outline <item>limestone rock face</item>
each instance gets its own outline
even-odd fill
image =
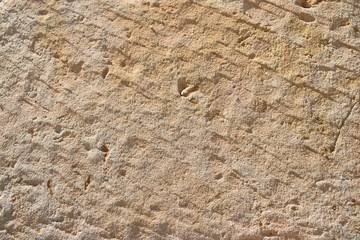
[[[0,0],[0,212],[0,240],[105,239],[157,239],[306,240],[360,239],[360,2],[356,0],[183,0],[162,1],[112,0]]]

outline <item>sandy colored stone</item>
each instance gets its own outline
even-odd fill
[[[184,0],[162,1],[100,0],[0,0],[0,240],[109,239],[165,239],[294,240],[360,240],[360,4],[357,0]]]

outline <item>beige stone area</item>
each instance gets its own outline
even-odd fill
[[[241,240],[360,240],[360,0],[193,0],[149,1],[133,0],[0,0],[0,240],[34,240],[171,239],[207,240],[218,239]]]

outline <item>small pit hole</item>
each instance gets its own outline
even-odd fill
[[[304,13],[299,13],[301,14],[298,14],[299,19],[306,22],[313,22],[315,21],[315,17],[312,16],[312,15]]]
[[[217,173],[219,174],[216,174],[214,178],[217,180],[221,179],[223,176],[223,174],[221,173]]]
[[[80,73],[85,62],[83,61],[79,61],[78,63],[72,66],[71,66],[70,70],[75,73]]]
[[[178,79],[177,88],[178,86],[178,92],[180,96],[182,92],[187,86],[187,84],[184,78],[180,78],[182,79]]]
[[[126,201],[122,200],[121,200],[117,202],[116,205],[117,206],[122,207],[126,207],[128,205]]]
[[[62,129],[63,128],[59,125],[57,125],[54,129],[56,133],[59,133],[57,134],[61,133]]]
[[[254,59],[255,58],[255,54],[253,53],[252,53],[248,55],[249,60],[250,59]]]
[[[152,204],[151,203],[150,208],[153,212],[154,211],[160,211],[160,210],[159,206]]]
[[[253,132],[251,128],[247,128],[246,130],[245,128],[245,132],[250,133],[252,133]]]
[[[47,182],[47,186],[49,190],[50,197],[53,197],[53,184],[52,180],[48,180]]]
[[[29,134],[33,135],[35,131],[34,128],[29,128],[28,131]]]
[[[102,72],[101,75],[103,79],[105,79],[109,71],[109,68],[107,67],[105,67]]]
[[[122,176],[126,176],[127,171],[124,169],[120,169],[119,172],[120,175]]]
[[[89,175],[86,181],[85,180],[84,189],[86,190],[89,185],[91,181],[91,177]]]
[[[86,151],[90,151],[91,149],[91,147],[89,143],[84,143],[84,147]]]
[[[311,1],[309,0],[297,0],[296,4],[299,6],[303,7],[304,8],[311,8],[312,6]]]
[[[157,2],[153,2],[152,4],[151,2],[151,7],[160,7],[160,4]]]
[[[48,13],[48,11],[44,9],[45,10],[39,10],[38,13],[40,15],[47,15]]]
[[[107,146],[106,145],[102,145],[99,149],[101,151],[105,153],[109,152],[109,150]]]

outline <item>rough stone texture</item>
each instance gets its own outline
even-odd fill
[[[0,154],[0,239],[84,239],[219,239],[256,240],[309,239],[313,240],[360,239],[360,37],[360,2],[356,0],[197,0],[151,1],[111,0],[0,0],[0,119],[1,123]]]

